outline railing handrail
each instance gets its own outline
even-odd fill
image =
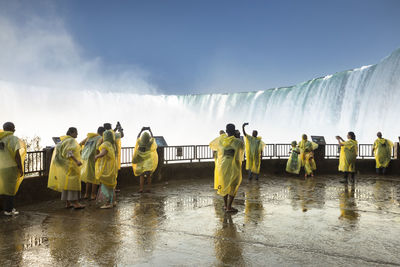
[[[214,159],[214,154],[208,145],[177,145],[164,147],[160,150],[163,152],[164,163],[182,161],[182,162],[205,161],[210,161]],[[37,173],[42,175],[46,170],[46,150],[40,150],[38,151],[31,151],[27,152],[25,163],[25,173],[29,175]],[[262,152],[262,159],[287,158],[290,156],[291,144],[279,143],[274,144],[266,144]],[[367,158],[374,158],[373,151],[372,153],[373,144],[358,144],[358,158],[362,159]],[[132,156],[136,147],[132,146],[121,148],[121,164],[126,165],[130,165],[132,161]],[[340,153],[338,144],[325,144],[325,159],[339,158]],[[391,155],[392,160],[394,157],[394,146]]]

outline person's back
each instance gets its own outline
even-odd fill
[[[225,136],[219,139],[218,160],[219,166],[218,171],[219,169],[218,177],[220,177],[218,180],[221,186],[221,188],[218,193],[221,195],[235,195],[239,184],[240,185],[242,178],[242,174],[241,167],[243,158],[244,146],[243,142],[239,139],[234,136]]]
[[[14,136],[12,132],[4,131],[0,133],[0,180],[1,184],[0,189],[0,195],[15,195],[15,190],[18,174],[18,166],[15,157],[21,147],[20,142],[18,137]]]
[[[71,190],[81,190],[80,168],[72,159],[72,155],[78,160],[80,160],[80,149],[79,145],[75,139],[67,135],[60,137],[61,141],[56,145],[50,167],[49,176],[48,187],[56,191],[62,192],[62,190],[67,190],[67,188]]]

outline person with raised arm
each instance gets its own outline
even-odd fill
[[[147,179],[148,188],[145,192],[150,192],[152,179],[152,176],[158,166],[158,162],[157,145],[150,127],[142,127],[142,128],[137,137],[137,141],[136,143],[132,160],[132,166],[135,176],[140,176],[140,188],[139,193],[144,193],[144,187],[145,179]]]
[[[245,126],[249,125],[249,123],[244,123],[242,126],[243,133],[245,137],[245,143],[246,165],[246,170],[248,170],[248,179],[251,180],[253,176],[254,173],[257,181],[259,179],[259,175],[261,162],[262,152],[265,146],[265,144],[262,140],[260,136],[258,136],[258,131],[254,130],[253,131],[251,136],[247,134],[245,130]]]
[[[344,142],[344,139],[339,136],[335,136],[338,141],[340,147],[339,168],[338,166],[339,171],[344,173],[344,178],[343,183],[348,183],[348,177],[350,173],[351,175],[352,183],[354,183],[356,169],[355,162],[356,164],[356,159],[358,152],[358,144],[354,132],[348,132],[347,136],[348,140]]]

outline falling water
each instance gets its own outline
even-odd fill
[[[400,48],[379,63],[318,78],[292,86],[252,92],[220,94],[178,95],[139,95],[135,94],[91,91],[64,91],[0,81],[0,91],[1,121],[15,121],[18,136],[41,136],[43,145],[51,145],[51,137],[63,135],[69,126],[76,126],[82,139],[87,132],[94,132],[101,123],[120,121],[125,130],[126,136],[123,145],[134,145],[137,133],[142,126],[151,126],[155,135],[163,135],[170,145],[187,144],[207,144],[229,121],[239,126],[244,122],[250,122],[248,130],[257,129],[267,143],[276,142],[288,143],[299,138],[302,133],[325,136],[328,142],[333,142],[335,134],[345,136],[348,131],[353,130],[361,142],[370,143],[374,140],[377,131],[382,131],[385,136],[395,141],[400,134],[400,127],[398,123],[397,106],[400,102]]]

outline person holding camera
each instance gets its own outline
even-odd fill
[[[81,173],[80,166],[82,165],[80,151],[81,153],[81,148],[76,140],[78,133],[77,129],[74,127],[70,127],[65,136],[60,137],[61,141],[56,145],[51,162],[48,178],[48,188],[56,191],[61,192],[61,200],[66,202],[65,208],[83,209],[85,206],[79,203],[79,201],[81,190]]]
[[[95,156],[95,162],[96,160],[95,169],[96,179],[101,185],[99,191],[98,197],[98,201],[102,201],[104,199],[105,204],[100,207],[103,209],[107,209],[111,208],[116,205],[115,196],[115,189],[117,182],[117,165],[115,149],[115,139],[111,131],[105,131],[103,134],[103,138],[104,142],[102,144],[99,148],[100,153]]]
[[[150,192],[152,176],[158,165],[157,145],[154,138],[150,127],[142,127],[142,128],[137,137],[137,140],[132,160],[132,166],[135,176],[140,176],[140,189],[139,193],[144,193],[144,187],[145,177],[147,180],[149,189],[146,190],[146,192]]]
[[[249,123],[244,123],[242,126],[243,133],[245,137],[245,143],[246,165],[246,170],[248,170],[248,179],[251,180],[253,176],[254,173],[257,181],[259,178],[260,168],[261,164],[262,152],[266,144],[262,141],[260,136],[258,136],[258,131],[254,130],[251,136],[247,134],[245,130],[245,126],[249,125]]]

